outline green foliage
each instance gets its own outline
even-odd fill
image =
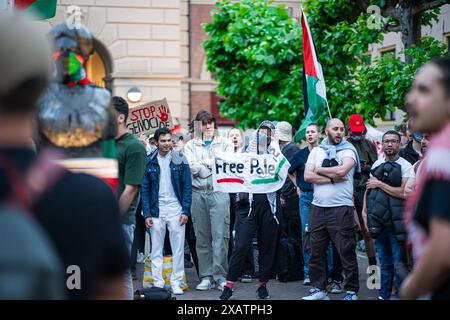
[[[361,101],[361,109],[371,111],[366,114],[372,119],[374,117],[383,117],[387,111],[393,111],[397,108],[404,109],[405,105],[405,96],[412,84],[413,78],[415,73],[421,65],[433,58],[444,55],[446,47],[442,42],[430,37],[423,37],[419,46],[414,46],[406,50],[405,54],[413,57],[413,64],[408,64],[397,57],[391,56],[384,60],[379,57],[369,66],[363,66],[359,69],[358,78],[358,89]],[[376,106],[382,106],[382,108],[376,108]]]
[[[225,115],[238,121],[242,127],[256,126],[264,119],[286,119],[298,124],[302,116],[301,107],[302,100],[301,79],[301,27],[293,23],[284,5],[270,6],[268,1],[246,0],[232,4],[229,0],[217,3],[219,9],[212,14],[213,22],[204,26],[206,32],[210,35],[211,39],[204,42],[204,47],[207,54],[207,62],[208,68],[216,77],[219,82],[217,89],[218,95],[225,97],[225,101],[221,103],[220,108]]]
[[[211,38],[203,43],[207,56],[207,65],[218,81],[217,94],[226,98],[220,105],[221,112],[228,117],[236,120],[241,127],[255,127],[264,119],[290,121],[295,127],[299,126],[304,117],[302,90],[302,73],[303,63],[301,41],[301,25],[290,18],[285,5],[274,6],[270,0],[244,0],[233,3],[227,0],[216,3],[217,9],[212,14],[212,22],[204,25],[205,30]],[[369,44],[383,41],[383,31],[369,29],[367,23],[369,15],[362,11],[354,0],[306,0],[303,4],[323,69],[327,91],[327,95],[332,115],[346,121],[351,114],[359,113],[373,125],[373,117],[383,117],[388,110],[403,108],[405,95],[411,84],[413,76],[420,65],[433,57],[445,54],[445,46],[438,41],[430,38],[423,38],[420,46],[407,49],[406,54],[414,57],[414,62],[410,65],[402,61],[400,57],[389,57],[384,60],[378,58],[369,65],[362,64],[363,54],[368,52]],[[423,15],[423,24],[429,24],[437,18],[438,10],[432,10]],[[371,3],[383,6],[386,1],[378,0]],[[321,120],[322,124],[326,121],[327,114],[326,110]]]

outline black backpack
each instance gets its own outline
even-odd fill
[[[154,287],[137,290],[135,292],[135,300],[176,300],[176,298],[172,297],[171,293],[167,290],[166,289],[153,286]]]

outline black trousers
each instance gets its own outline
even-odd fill
[[[272,212],[266,194],[254,194],[253,197],[252,209],[250,213],[248,205],[238,208],[236,212],[236,221],[235,225],[236,239],[235,245],[230,259],[227,280],[235,282],[241,273],[245,262],[246,257],[252,245],[253,234],[257,231],[259,257],[259,281],[266,282],[273,277],[273,269],[276,256],[279,231],[279,225]],[[280,203],[277,196],[277,212],[280,207]]]
[[[230,237],[228,255],[228,262],[230,262],[234,245],[235,239],[233,236],[233,230],[235,230],[236,216],[237,205],[236,202],[236,194],[231,192],[230,197]],[[254,276],[255,269],[254,265],[253,246],[250,246],[249,250],[245,258],[245,261],[241,275],[249,275]]]
[[[139,201],[136,212],[135,216],[136,222],[136,226],[134,232],[134,237],[132,246],[131,257],[131,265],[133,270],[135,269],[137,262],[137,252],[145,253],[145,235],[146,231],[145,220],[141,213],[142,209],[141,201]]]

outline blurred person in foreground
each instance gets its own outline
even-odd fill
[[[413,251],[415,262],[414,270],[404,281],[400,292],[402,299],[411,299],[428,298],[442,300],[450,300],[450,155],[450,57],[445,57],[432,60],[421,67],[415,77],[412,88],[407,97],[412,126],[415,131],[431,132],[431,140],[427,149],[427,154],[421,166],[421,170],[416,187],[407,202],[404,215],[405,223],[413,245]]]
[[[44,34],[36,31],[32,23],[22,17],[0,15],[0,72],[8,77],[0,82],[0,299],[64,299],[64,268],[48,236],[35,219],[34,205],[40,201],[46,188],[32,188],[30,175],[39,171],[49,172],[36,163],[33,139],[33,120],[37,107],[37,101],[44,91],[49,81],[51,71],[50,58],[50,46]],[[48,176],[44,176],[42,181],[49,182]],[[35,195],[33,200],[31,194]],[[28,58],[32,55],[33,59]]]

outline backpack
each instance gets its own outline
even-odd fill
[[[136,290],[135,293],[135,300],[176,300],[176,298],[172,297],[171,293],[167,290],[166,289],[153,286],[153,287],[149,288],[145,288],[140,290]]]
[[[277,253],[278,261],[277,272],[279,281],[284,282],[302,280],[304,279],[303,270],[303,260],[301,244],[300,221],[298,213],[298,209],[295,207],[287,210],[282,210],[282,217],[280,226],[281,228],[281,235]]]
[[[37,158],[35,162],[28,172],[24,174],[20,172],[8,158],[0,155],[0,167],[4,173],[11,188],[11,196],[0,204],[0,299],[64,299],[64,272],[60,261],[47,235],[42,228],[33,218],[32,208],[38,199],[52,188],[62,175],[64,169],[56,167],[50,159],[49,153],[45,152]]]

